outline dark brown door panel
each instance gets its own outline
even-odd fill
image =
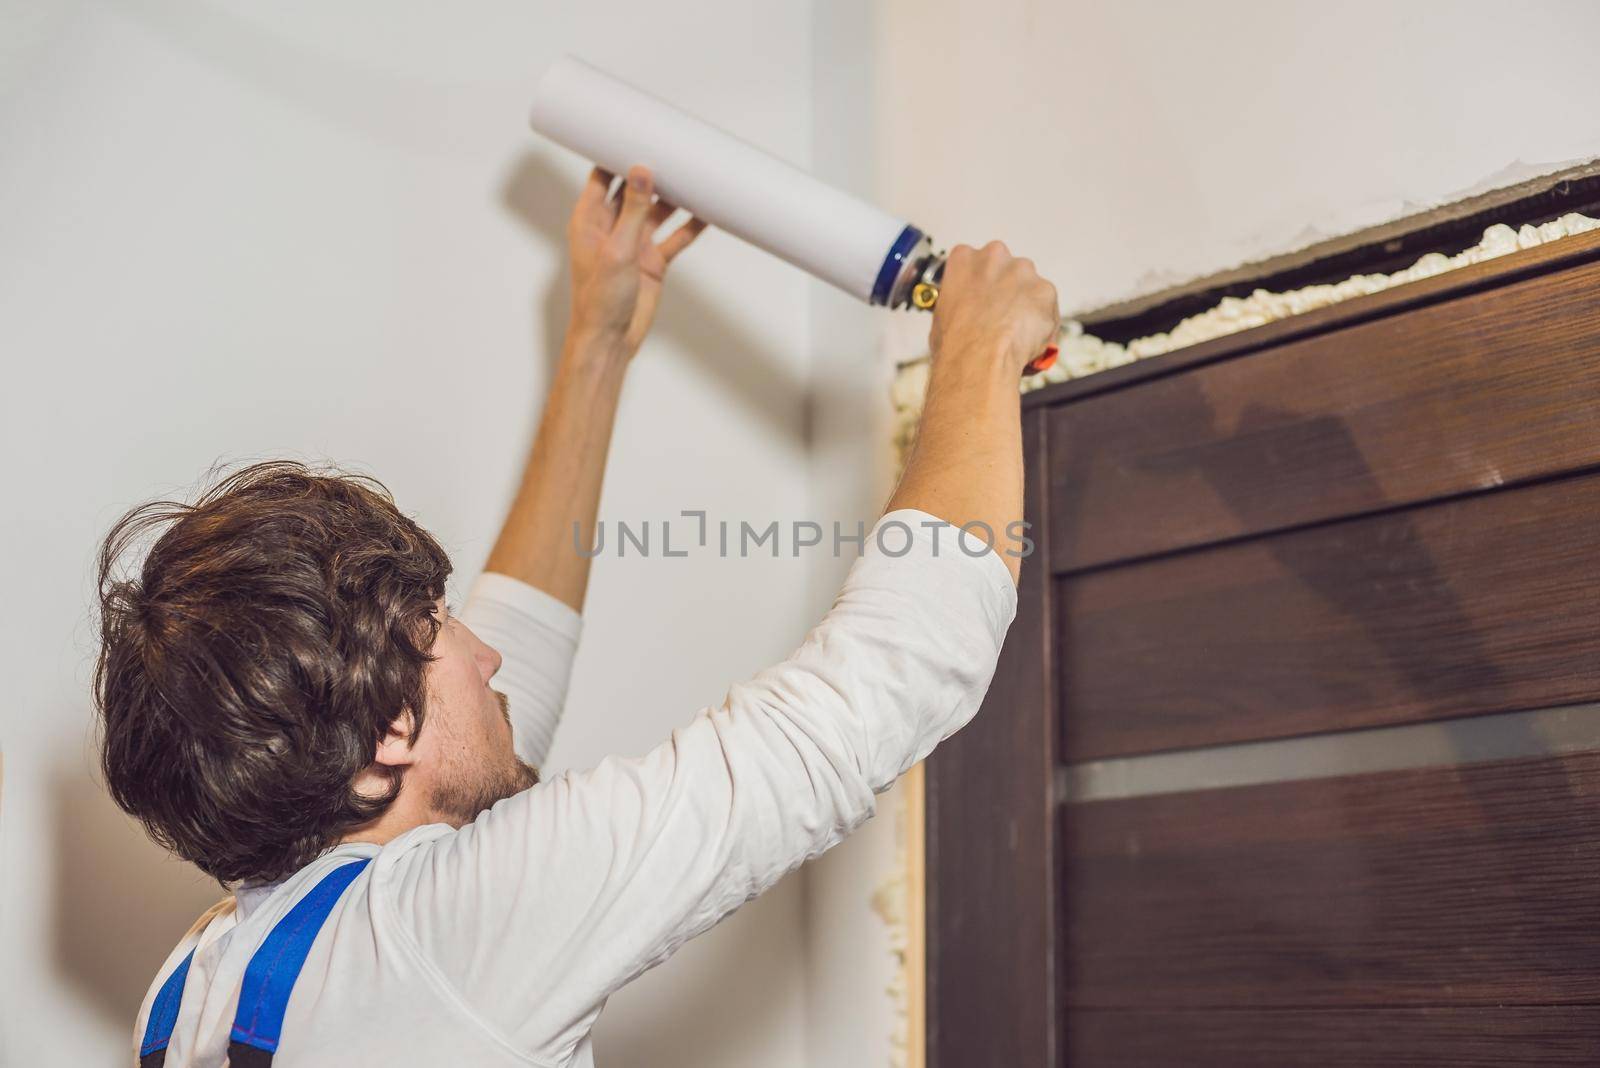
[[[1075,1011],[1067,1014],[1063,1029],[1070,1068],[1413,1068],[1512,1068],[1516,1066],[1590,1067],[1600,1062],[1600,1006],[1575,1007],[1435,1008],[1397,1010]]]
[[[1053,568],[1064,571],[1480,489],[1600,463],[1600,262],[1418,309],[1049,409],[1049,487]]]
[[[1600,474],[1569,477],[1057,579],[1055,594],[1062,745],[1068,762],[1107,756],[1574,703],[1600,698]]]
[[[1586,753],[1067,805],[1061,808],[1062,1003],[1066,1008],[1247,1009],[1600,1004],[1600,753]]]

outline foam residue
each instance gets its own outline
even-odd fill
[[[1600,221],[1574,212],[1538,226],[1528,224],[1516,229],[1503,223],[1488,227],[1478,243],[1454,255],[1428,253],[1411,266],[1392,274],[1359,274],[1334,284],[1313,285],[1281,293],[1260,289],[1243,298],[1227,297],[1208,310],[1182,320],[1172,330],[1132,340],[1126,344],[1108,341],[1086,332],[1080,322],[1071,319],[1063,323],[1058,360],[1049,370],[1020,379],[1023,393],[1054,383],[1074,379],[1378,292],[1599,228]],[[896,411],[896,443],[903,457],[912,440],[926,390],[929,359],[924,357],[901,365],[893,385],[892,396]]]

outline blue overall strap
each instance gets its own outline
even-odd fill
[[[140,1050],[139,1068],[161,1068],[165,1060],[166,1052],[178,1015],[183,990],[194,953],[193,948],[162,984],[152,1004]]]
[[[270,1064],[279,1042],[286,1009],[294,986],[315,939],[345,889],[367,865],[371,858],[363,858],[335,869],[320,880],[273,928],[247,965],[230,1037],[229,1068],[264,1068]]]

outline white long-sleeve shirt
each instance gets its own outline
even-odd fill
[[[340,899],[314,944],[289,1002],[275,1064],[280,1068],[373,1064],[593,1066],[590,1030],[610,994],[872,816],[875,796],[977,712],[1018,602],[1014,583],[996,552],[923,511],[905,509],[880,518],[829,612],[789,658],[730,688],[721,705],[705,709],[642,758],[608,758],[592,769],[565,773],[499,803],[465,827],[419,826],[385,845],[341,844],[280,883],[240,891],[203,916],[165,963],[144,1002],[133,1037],[136,1050],[159,982],[195,948],[166,1065],[221,1066],[245,966],[270,929],[324,874],[356,857],[373,858]],[[548,594],[503,575],[485,574],[475,584],[461,617],[504,657],[495,684],[509,695],[519,755],[537,764],[554,734],[581,626],[580,616]]]

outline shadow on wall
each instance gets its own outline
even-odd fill
[[[51,927],[53,954],[58,972],[96,1014],[130,1034],[144,995],[169,953],[202,913],[226,894],[219,885],[193,867],[168,854],[147,837],[140,826],[114,805],[101,782],[77,761],[61,761],[51,772],[48,788],[54,842],[49,854],[54,858]]]
[[[784,431],[791,440],[804,445],[808,421],[804,408],[808,385],[805,379],[744,322],[727,312],[729,300],[706,293],[680,270],[670,276],[651,336],[668,339],[709,372],[712,380],[737,404],[752,411],[763,426]],[[513,164],[500,193],[505,209],[540,239],[565,251],[567,222],[580,190],[545,153],[528,150]],[[540,297],[534,314],[542,326],[547,380],[553,376],[568,318],[568,278],[565,266]],[[684,256],[692,258],[708,238],[704,234]]]

